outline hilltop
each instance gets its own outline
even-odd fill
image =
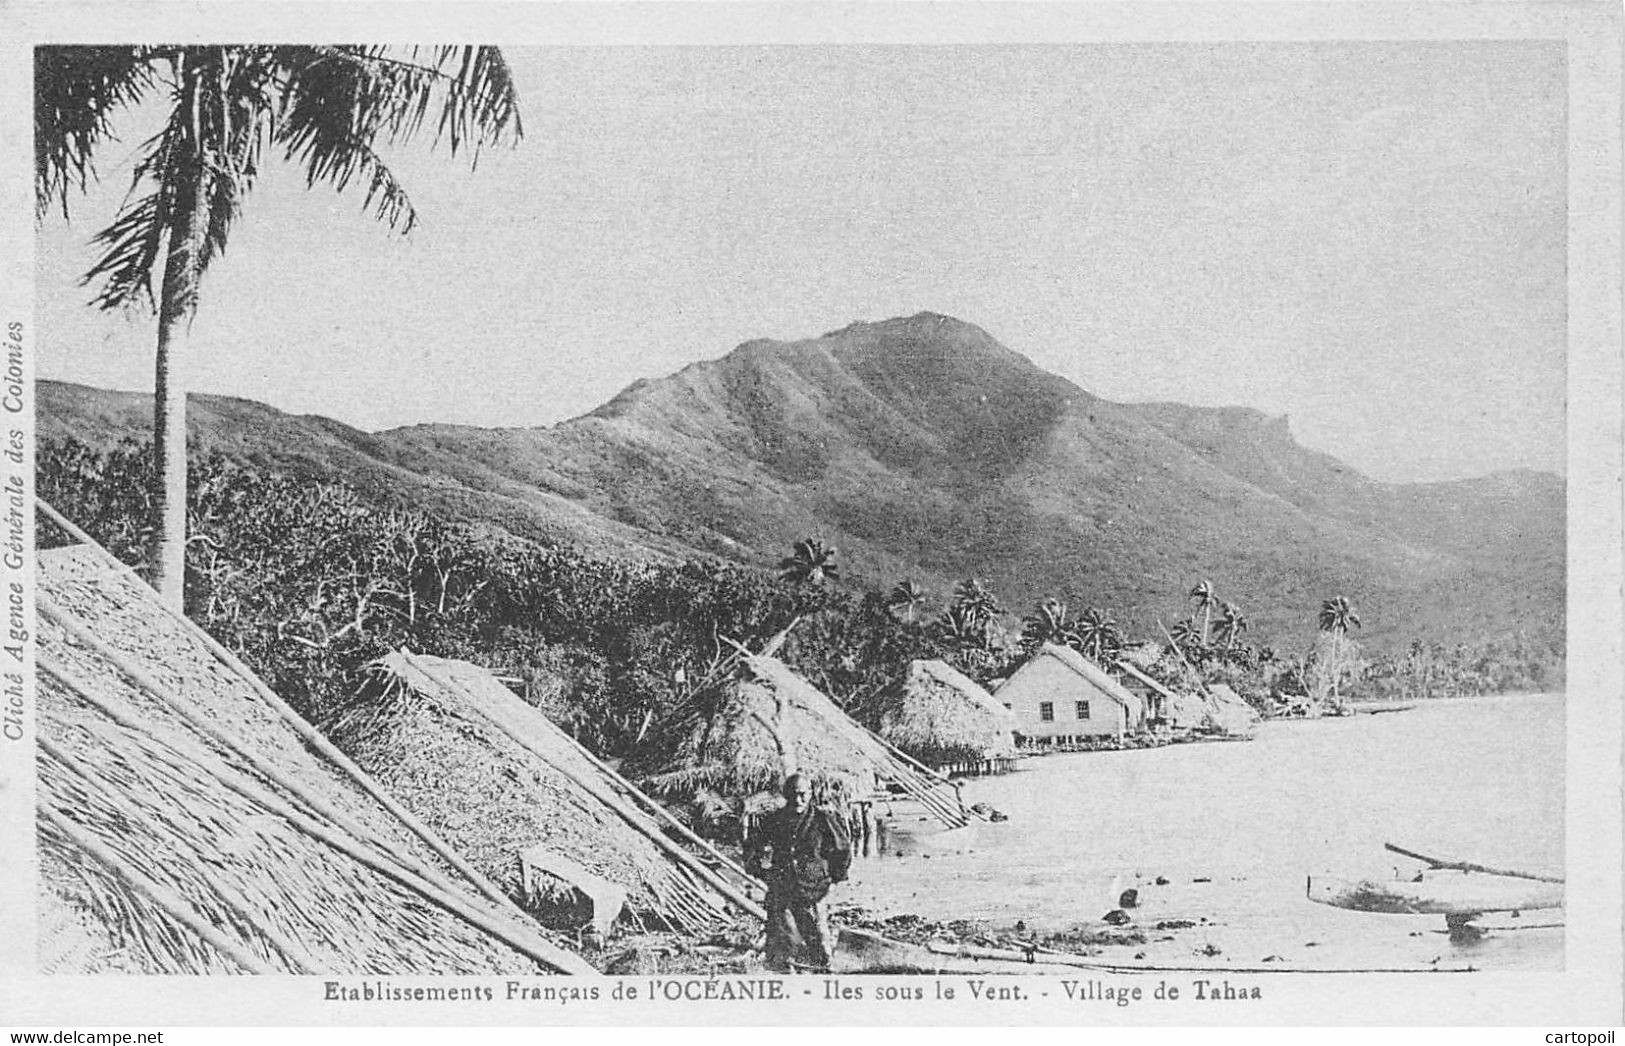
[[[924,312],[790,342],[759,340],[666,377],[639,381],[585,416],[543,428],[497,430],[423,424],[369,435],[325,418],[290,416],[251,401],[195,396],[190,420],[196,441],[258,466],[335,479],[524,536],[622,555],[717,557],[771,566],[797,537],[816,536],[838,547],[846,577],[878,588],[912,576],[941,601],[960,577],[981,577],[1017,613],[1048,594],[1110,610],[1133,634],[1148,635],[1186,611],[1185,592],[1201,577],[1246,611],[1257,639],[1296,647],[1308,635],[1319,600],[1340,592],[1361,608],[1367,640],[1388,647],[1416,638],[1447,643],[1561,627],[1564,609],[1564,483],[1554,476],[1524,471],[1450,483],[1383,484],[1296,442],[1286,421],[1248,409],[1112,403],[1036,366],[974,325]],[[41,382],[39,431],[103,443],[145,431],[150,398]]]

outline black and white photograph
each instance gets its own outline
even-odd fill
[[[6,229],[16,243],[7,278],[5,743],[1,747],[6,1025],[553,1024],[1484,1024],[1606,1029],[1621,1015],[1620,42],[1617,6],[1476,5],[704,4],[195,5],[101,6],[106,22],[9,3]]]

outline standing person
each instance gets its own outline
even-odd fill
[[[812,804],[810,782],[800,773],[790,775],[783,784],[784,806],[763,818],[753,829],[747,854],[750,871],[768,884],[766,899],[767,965],[778,972],[789,972],[795,936],[798,931],[814,971],[829,971],[831,940],[824,901],[833,883],[846,880],[851,858],[850,838],[843,818],[832,810]],[[763,860],[771,852],[770,865]]]

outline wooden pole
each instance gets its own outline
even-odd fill
[[[676,818],[657,801],[643,792],[612,768],[603,762],[574,738],[559,730],[560,735],[594,766],[616,783],[631,797],[677,830],[682,836],[701,848],[728,869],[743,878],[747,886],[765,890],[765,886],[738,863],[719,851]]]
[[[306,950],[257,918],[246,899],[224,882],[219,882],[206,875],[205,879],[223,904],[239,921],[269,942],[282,954],[292,973],[312,974],[321,972],[317,965],[307,961],[311,958]],[[41,751],[61,765],[65,771],[75,776],[86,789],[132,824],[147,820],[133,802],[94,777],[76,756],[57,746],[42,734],[37,738]],[[221,925],[216,919],[214,925]]]
[[[186,702],[122,653],[108,646],[76,620],[59,608],[41,591],[36,594],[36,604],[41,614],[106,661],[142,689],[171,709],[195,729],[227,750],[236,753],[259,772],[342,828],[359,838],[367,838],[404,865],[409,862],[390,846],[351,821],[324,800],[236,741]],[[447,850],[441,855],[476,883],[484,882],[487,889],[481,890],[502,909],[529,919],[511,900],[481,875]],[[52,672],[83,696],[88,696],[88,689],[59,670]],[[425,826],[421,828],[428,838],[438,840]],[[104,712],[111,706],[97,701]]]
[[[1198,672],[1185,655],[1182,649],[1168,631],[1159,618],[1158,623],[1159,628],[1164,634],[1180,659],[1190,671],[1204,695],[1213,700],[1213,695]]]
[[[305,791],[300,784],[286,777],[283,772],[240,745],[205,719],[191,714],[190,710],[174,703],[173,696],[161,687],[156,691],[131,678],[136,684],[177,713],[182,719],[209,739],[240,758],[259,774],[296,796],[309,807],[358,838],[366,839],[404,865],[412,866],[416,863],[316,796]],[[127,730],[150,735],[151,730],[96,694],[84,680],[55,662],[53,656],[41,651],[37,663],[40,672],[53,677],[81,700]],[[165,743],[201,763],[209,759],[194,747],[177,737],[165,739]],[[42,602],[41,614],[51,620],[51,613]]]
[[[38,814],[71,842],[103,865],[132,891],[145,898],[196,934],[213,948],[250,973],[270,975],[277,972],[202,920],[179,895],[136,871],[114,853],[48,805],[39,805]],[[41,736],[36,739],[44,747],[48,742]]]
[[[500,713],[494,714],[487,708],[486,713],[491,722],[522,747],[546,760],[568,779],[613,810],[631,827],[694,872],[747,913],[765,921],[766,911],[726,880],[644,821],[642,817],[619,798],[596,782],[591,782],[540,752]],[[403,651],[403,655],[414,668],[440,685],[455,688]]]
[[[378,786],[376,782],[318,731],[311,726],[239,659],[182,612],[159,601],[154,602],[193,635],[213,656],[250,686],[314,752],[326,758],[348,776],[370,797],[379,803],[449,865],[468,879],[480,893],[499,907],[523,918],[528,918],[518,906],[483,875],[467,863],[430,829]],[[116,568],[146,586],[136,573],[43,500],[36,499],[35,504],[55,524]]]
[[[1457,870],[1561,884],[1566,879],[1527,872],[1514,870],[1498,869],[1469,862],[1431,857],[1384,842],[1385,849],[1424,862],[1435,868]]]
[[[205,760],[199,760],[222,784],[275,813],[301,831],[416,892],[484,932],[497,937],[543,965],[562,972],[594,975],[598,972],[579,958],[537,935],[525,925],[504,926],[491,917],[464,903],[449,885],[418,873],[382,847],[389,860],[367,851],[357,839],[374,839],[368,832],[352,835],[341,818],[334,822],[345,834],[333,833],[268,792],[246,786],[218,767],[209,768]],[[280,771],[237,745],[205,723],[195,722],[195,714],[176,706],[181,716],[246,761],[254,770],[319,811],[326,805]],[[145,733],[143,728],[120,716],[63,671],[46,661],[43,668],[126,728]],[[175,698],[156,681],[131,675],[131,679],[155,698],[174,707]],[[127,666],[115,664],[122,672]],[[42,745],[50,744],[41,736]]]

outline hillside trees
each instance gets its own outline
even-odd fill
[[[351,488],[259,472],[209,453],[193,458],[189,503],[187,612],[319,726],[358,699],[368,662],[397,647],[477,662],[502,676],[595,751],[608,756],[633,755],[736,640],[754,651],[795,621],[779,656],[862,720],[871,714],[875,695],[902,677],[913,659],[941,659],[985,685],[1006,674],[1025,653],[992,619],[972,612],[973,600],[957,600],[929,626],[900,620],[888,594],[782,580],[770,571],[712,560],[606,558],[461,527],[387,500],[371,500]],[[37,470],[38,493],[130,564],[142,561],[152,465],[150,445],[125,444],[101,454],[67,439],[41,445]],[[1504,642],[1450,650],[1419,645],[1403,659],[1377,659],[1342,680],[1375,696],[1487,692],[1560,686],[1561,637],[1520,636]],[[1225,682],[1267,708],[1271,692],[1306,693],[1303,663],[1234,643],[1227,656],[1197,666],[1204,679]],[[1108,612],[1093,608],[1072,620],[1056,602],[1049,625],[1065,622],[1083,650],[1087,633],[1102,635],[1102,646],[1084,652],[1108,666],[1123,639]],[[1192,686],[1184,660],[1173,649],[1146,643],[1134,655],[1159,678]]]
[[[1317,617],[1319,632],[1310,656],[1308,678],[1311,697],[1318,701],[1339,702],[1343,683],[1357,677],[1361,669],[1358,648],[1346,635],[1350,627],[1360,627],[1360,619],[1346,596],[1338,595],[1323,601]]]
[[[1102,609],[1090,607],[1079,619],[1076,627],[1077,649],[1087,657],[1101,665],[1109,665],[1125,643],[1125,636],[1115,621]]]
[[[609,755],[626,754],[733,639],[755,648],[795,620],[783,657],[841,701],[859,699],[900,675],[912,658],[958,655],[918,626],[895,621],[879,595],[860,596],[825,585],[795,585],[753,568],[710,561],[680,563],[609,559],[476,533],[401,505],[369,500],[345,485],[310,483],[240,467],[213,453],[195,457],[189,486],[188,613],[241,656],[307,717],[320,724],[355,698],[366,663],[403,644],[418,652],[472,660],[538,691],[563,691],[566,699],[547,708],[591,748]],[[151,445],[124,444],[103,455],[69,439],[44,443],[38,456],[39,494],[129,563],[140,562],[152,470]]]
[[[100,287],[94,302],[104,309],[144,307],[156,314],[154,454],[148,524],[141,525],[153,584],[167,603],[180,610],[186,569],[187,480],[185,358],[204,273],[220,257],[269,151],[301,167],[309,187],[325,182],[341,192],[355,182],[363,193],[363,207],[390,228],[408,234],[417,219],[410,199],[377,149],[413,138],[433,112],[436,141],[445,140],[452,155],[469,152],[476,163],[482,147],[521,136],[517,97],[501,52],[489,47],[394,48],[370,46],[59,46],[35,48],[35,190],[37,218],[56,205],[67,218],[69,196],[94,177],[94,155],[112,138],[115,112],[150,101],[166,110],[163,127],[139,148],[128,196],[112,222],[94,237],[103,252],[85,278]]]
[[[920,619],[926,599],[926,594],[922,588],[911,579],[902,579],[888,593],[887,608],[902,621],[909,624],[917,623]]]
[[[1077,642],[1077,634],[1066,603],[1054,598],[1042,600],[1035,608],[1033,612],[1023,619],[1022,645],[1025,649],[1033,649],[1044,644],[1073,645]]]
[[[1197,610],[1202,616],[1201,641],[1204,646],[1211,644],[1211,619],[1213,607],[1219,603],[1212,582],[1202,578],[1188,593],[1188,598],[1195,602]]]
[[[825,546],[820,540],[805,537],[794,544],[791,555],[781,560],[779,566],[780,578],[799,584],[819,584],[839,578],[839,568],[836,560],[837,548]]]
[[[1218,636],[1224,651],[1228,654],[1235,650],[1241,634],[1249,628],[1249,623],[1239,607],[1234,603],[1226,601],[1222,603],[1222,616],[1219,623]]]

